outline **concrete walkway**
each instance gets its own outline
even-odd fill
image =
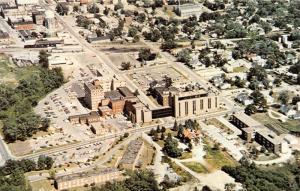
[[[276,111],[269,109],[268,112],[269,117],[275,119],[279,120],[283,122],[286,122],[288,118],[288,117]],[[274,114],[278,115],[280,117],[276,117]]]
[[[287,153],[284,153],[280,154],[279,158],[274,159],[265,161],[260,161],[252,160],[255,164],[260,165],[269,165],[281,163],[287,162],[291,159],[292,155],[292,150],[290,149],[289,148]]]

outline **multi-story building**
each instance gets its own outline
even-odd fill
[[[279,154],[282,150],[282,139],[278,136],[272,131],[267,129],[264,129],[257,132],[256,131],[255,137],[255,141],[261,145],[263,145],[267,150],[271,151],[276,154]]]
[[[263,127],[263,125],[249,116],[242,112],[238,113],[237,113],[231,116],[231,122],[239,128],[239,129],[251,127],[255,128],[259,127]]]
[[[241,129],[242,133],[242,138],[246,140],[248,142],[250,142],[254,140],[258,143],[263,146],[267,149],[275,153],[276,154],[280,153],[282,150],[282,138],[281,138],[272,131],[270,130],[266,127],[249,116],[244,113],[238,113],[231,116],[231,122],[240,129]]]
[[[122,179],[122,174],[118,169],[114,168],[103,168],[103,169],[87,172],[82,172],[68,175],[60,176],[56,177],[55,182],[55,187],[59,190],[66,190],[72,188],[78,187],[82,187],[86,185],[97,184],[105,183],[105,182],[109,181],[118,180]]]
[[[85,98],[84,96],[84,98],[85,102],[90,109],[95,111],[98,110],[99,105],[101,101],[104,97],[104,93],[103,88],[101,84],[100,80],[97,79],[91,82],[88,82],[84,83]]]
[[[198,87],[192,87],[191,90],[182,90],[171,86],[172,87],[156,87],[151,90],[152,96],[158,100],[156,101],[164,107],[164,108],[157,109],[152,111],[153,115],[153,118],[172,116],[179,118],[196,116],[208,113],[217,111],[219,108],[219,97],[215,94],[207,91]]]
[[[219,107],[219,100],[218,96],[213,93],[210,93],[202,89],[198,90],[189,91],[181,92],[177,92],[172,95],[172,106],[174,110],[174,117],[179,118],[185,117],[196,116],[207,113],[217,111]]]

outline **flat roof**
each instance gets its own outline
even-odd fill
[[[237,113],[232,116],[235,116],[237,118],[249,127],[256,127],[260,126],[263,127],[263,125],[257,121],[255,120],[251,117],[242,112],[238,113]]]
[[[134,97],[134,94],[126,87],[119,87],[118,89],[123,96],[126,97]]]
[[[112,91],[105,92],[104,95],[105,98],[110,98],[108,99],[114,100],[121,99],[123,97],[120,92],[116,90],[112,90]]]
[[[279,144],[280,144],[282,139],[275,133],[272,131],[266,128],[264,128],[260,130],[257,133],[259,134],[270,142],[274,144],[274,145]]]
[[[98,170],[83,172],[77,173],[66,175],[56,177],[56,182],[60,182],[69,181],[71,180],[84,178],[89,177],[95,176],[108,174],[110,173],[119,172],[119,170],[115,168],[111,167],[109,168],[103,168]]]

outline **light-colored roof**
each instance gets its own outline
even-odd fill
[[[279,144],[282,142],[282,137],[281,139],[278,135],[277,137],[277,134],[270,130],[266,128],[262,128],[264,129],[259,130],[257,133],[264,137],[266,139],[270,142],[274,144],[274,145]]]
[[[249,127],[256,127],[260,126],[263,127],[263,125],[249,116],[242,112],[241,113],[237,113],[233,115],[237,118],[238,118],[238,119]]]

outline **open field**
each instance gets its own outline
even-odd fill
[[[32,191],[42,191],[40,190],[54,191],[56,190],[52,184],[51,186],[51,181],[49,180],[40,180],[42,181],[30,182],[30,186],[32,187]]]
[[[267,113],[257,113],[253,115],[252,116],[252,117],[263,124],[267,127],[273,130],[279,134],[286,133],[290,132],[288,131],[293,131],[300,132],[300,120],[295,120],[289,119],[285,122],[284,123],[278,120],[270,118]]]
[[[208,173],[208,171],[205,167],[205,166],[198,162],[183,162],[185,163],[181,163],[193,171],[199,173]]]

